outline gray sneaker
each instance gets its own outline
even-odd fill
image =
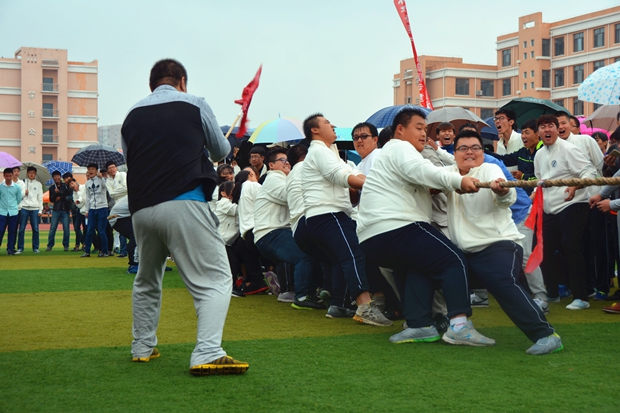
[[[470,294],[470,301],[471,307],[480,307],[482,308],[489,307],[489,303],[488,296],[486,297],[482,297],[475,293],[471,293],[473,294]]]
[[[468,320],[465,326],[457,332],[450,326],[442,338],[445,342],[456,345],[483,346],[491,346],[495,345],[495,340],[486,337],[476,331],[471,320]]]
[[[532,355],[542,355],[560,351],[564,348],[560,337],[556,332],[550,336],[539,339],[536,343],[527,350],[526,353]]]
[[[550,313],[549,312],[549,306],[547,302],[541,299],[535,298],[533,300],[538,306],[544,314]]]
[[[396,344],[416,342],[433,342],[439,340],[440,336],[434,325],[429,327],[415,328],[408,328],[390,337],[389,341]]]
[[[294,301],[295,296],[294,292],[283,292],[278,295],[277,301],[282,302],[289,303],[293,303]]]
[[[340,307],[332,305],[331,304],[326,314],[327,319],[328,318],[350,318],[354,317],[355,313],[355,311],[349,309],[344,307]]]
[[[372,301],[365,304],[360,304],[357,309],[356,313],[353,319],[361,323],[373,325],[378,326],[391,326],[393,323],[382,314],[374,305]]]

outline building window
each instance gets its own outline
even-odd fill
[[[565,54],[564,49],[564,37],[559,37],[554,39],[554,56],[560,56]]]
[[[510,66],[511,64],[511,50],[509,49],[507,49],[502,51],[502,65],[503,67]]]
[[[484,119],[490,118],[494,116],[494,109],[490,108],[481,108],[480,111],[480,116],[483,120]]]
[[[545,88],[550,88],[550,70],[542,70],[542,87]]]
[[[574,34],[573,39],[573,51],[575,52],[579,52],[584,50],[584,34],[585,33],[582,32]]]
[[[523,72],[523,76],[525,80],[527,77],[527,72]]]
[[[53,160],[53,155],[51,154],[42,154],[42,163],[48,162]]]
[[[527,53],[523,53],[523,59],[526,60],[527,58]]]
[[[455,94],[458,95],[469,95],[469,79],[461,79],[457,78],[456,81],[456,89]]]
[[[593,62],[593,71],[595,71],[605,66],[605,62],[604,60],[601,60]]]
[[[524,83],[523,85],[523,89],[526,90],[527,90],[528,86],[527,83]]]
[[[615,43],[620,43],[620,24],[616,24],[615,27]]]
[[[583,64],[581,65],[575,65],[574,68],[574,79],[573,84],[578,84],[583,82],[584,78],[584,66]]]
[[[620,61],[620,57],[616,57],[614,61],[614,63],[616,63]]]
[[[593,111],[595,111],[604,105],[597,103],[593,103]]]
[[[560,87],[564,86],[564,68],[560,69],[555,69],[554,72],[554,87]]]
[[[49,103],[43,103],[42,106],[42,116],[47,117],[53,117],[54,115],[54,113],[53,104]]]
[[[532,39],[531,42],[531,46],[533,47],[535,43],[534,44],[534,39]]]
[[[524,41],[523,43],[523,47],[526,48],[527,48],[527,41]]]
[[[489,97],[494,97],[494,81],[490,80],[481,80],[481,86],[482,96]]]
[[[579,100],[578,98],[574,98],[573,101],[573,115],[576,116],[583,115],[584,111],[584,102]]]
[[[47,143],[49,143],[54,142],[53,129],[49,128],[43,128],[42,131],[42,142]]]
[[[408,96],[406,99],[406,103],[409,104],[411,103],[411,96]]]
[[[555,100],[552,102],[562,107],[564,107],[564,100],[562,99],[558,99],[560,100]]]
[[[45,78],[44,76],[43,81],[43,91],[54,91],[54,89],[53,78]]]
[[[531,72],[531,77],[534,78],[535,76],[535,72],[533,69]]]
[[[535,57],[534,52],[535,51],[531,51],[530,56],[532,58],[534,58]]]
[[[550,39],[542,39],[542,56],[550,57]]]
[[[502,95],[505,96],[511,95],[511,79],[503,79],[502,84]]]
[[[535,87],[535,82],[531,82],[530,85],[531,89],[534,89]]]
[[[603,47],[605,42],[604,41],[605,30],[603,26],[602,28],[594,29],[594,42],[593,47],[597,48],[598,47]]]

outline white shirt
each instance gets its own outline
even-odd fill
[[[370,172],[370,171],[375,159],[377,158],[381,151],[381,149],[377,148],[371,152],[357,165],[356,169],[360,171],[363,174],[367,176]]]
[[[603,154],[595,139],[586,135],[575,135],[571,133],[570,134],[566,141],[576,146],[582,152],[595,168],[600,176],[602,176],[602,171],[604,164]]]
[[[277,170],[270,170],[257,194],[254,206],[254,217],[255,221],[254,234],[254,238],[255,242],[272,231],[277,229],[290,228],[290,213],[287,202],[286,186],[287,176],[284,172]]]
[[[218,229],[219,232],[227,246],[231,246],[239,236],[238,209],[238,205],[233,203],[227,198],[223,197],[217,201],[214,208],[214,212],[220,222]]]
[[[570,143],[558,137],[555,143],[549,146],[545,146],[538,151],[534,159],[535,174],[538,179],[594,178],[596,178],[597,173],[591,163],[577,147]],[[550,187],[544,189],[544,212],[548,214],[556,214],[560,212],[568,206],[577,203],[588,203],[589,199],[589,193],[584,189],[577,190],[573,199],[569,201],[565,201],[566,195],[565,191],[567,187]]]
[[[503,139],[500,138],[497,147],[497,154],[502,155],[508,154],[516,152],[524,146],[522,141],[521,134],[513,130],[509,139],[507,145],[505,145]],[[510,167],[506,167],[510,172],[518,170],[518,166],[514,166]]]
[[[304,215],[304,206],[301,185],[301,174],[302,166],[304,161],[296,163],[287,176],[286,185],[286,194],[290,215],[290,223],[293,234],[295,232],[299,221]]]
[[[489,189],[481,189],[476,193],[462,195],[455,192],[446,193],[448,200],[448,225],[452,242],[466,253],[478,252],[496,242],[503,241],[511,241],[521,244],[521,239],[525,237],[518,230],[512,218],[510,207],[517,199],[516,190],[512,187],[506,196],[499,196]],[[506,179],[498,165],[483,163],[482,165],[471,169],[467,175],[483,182],[493,181],[499,178]],[[458,165],[445,166],[445,170],[458,173]]]
[[[385,145],[373,165],[371,174],[367,177],[361,197],[357,225],[358,238],[361,242],[379,234],[403,227],[414,222],[422,222],[431,223],[432,202],[429,188],[451,191],[460,189],[462,179],[460,175],[435,166],[421,155],[410,143],[397,139],[392,139]]]
[[[106,179],[106,187],[108,192],[110,196],[114,201],[117,201],[128,195],[127,194],[127,176],[125,172],[117,172],[113,179],[111,176]]]
[[[349,196],[349,188],[348,179],[350,175],[358,175],[356,171],[339,157],[337,148],[334,144],[328,147],[321,141],[314,139],[311,143],[301,171],[301,184],[306,218],[334,212],[344,212],[351,217],[353,210]]]
[[[261,186],[259,183],[251,181],[246,181],[242,184],[242,188],[240,198],[238,202],[238,212],[240,232],[241,236],[245,239],[245,234],[254,228],[255,224],[254,219],[254,205],[258,190]]]
[[[24,185],[22,192],[23,196],[20,206],[22,209],[29,210],[36,210],[40,213],[42,213],[43,207],[43,195],[42,184],[36,180],[32,180],[28,179],[21,181]],[[25,191],[28,190],[28,194],[26,196]]]

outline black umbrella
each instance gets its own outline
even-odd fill
[[[103,144],[93,144],[82,148],[76,152],[71,161],[81,166],[86,166],[93,163],[97,164],[99,169],[103,168],[107,162],[112,161],[118,166],[125,164],[125,160],[123,154],[111,146]]]

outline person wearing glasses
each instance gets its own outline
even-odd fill
[[[497,145],[496,153],[500,155],[510,154],[517,151],[524,146],[521,138],[521,134],[516,132],[517,125],[516,122],[516,113],[510,109],[501,109],[501,108],[495,112],[494,122],[499,134],[499,141]],[[512,166],[507,169],[512,172],[518,170],[518,166]]]
[[[269,169],[265,180],[258,192],[255,203],[255,224],[254,231],[255,243],[260,253],[268,259],[275,262],[284,262],[294,266],[295,297],[291,307],[298,309],[326,309],[325,305],[319,303],[315,296],[316,286],[313,281],[313,275],[314,259],[302,252],[295,242],[291,228],[286,188],[287,177],[291,169],[287,156],[287,149],[276,147],[269,151],[266,157],[267,163]]]
[[[357,165],[357,169],[367,176],[374,161],[380,152],[378,148],[378,141],[379,141],[377,128],[374,125],[367,122],[356,124],[352,131],[353,146],[363,160]]]
[[[448,201],[448,219],[452,240],[464,253],[468,264],[470,277],[478,278],[498,302],[506,314],[513,322],[534,344],[527,350],[527,354],[538,355],[551,353],[561,350],[563,346],[560,338],[546,319],[542,309],[519,284],[518,280],[523,254],[522,241],[524,237],[518,230],[512,218],[510,207],[517,199],[516,189],[512,188],[502,188],[499,183],[506,181],[504,174],[498,166],[484,162],[483,141],[476,131],[464,130],[455,137],[455,164],[444,168],[449,171],[484,182],[491,182],[491,189],[482,189],[474,194],[460,195],[453,192],[447,193]]]
[[[253,146],[249,153],[249,160],[250,164],[258,173],[258,179],[264,176],[267,172],[267,167],[264,163],[265,155],[265,148],[258,146]]]

